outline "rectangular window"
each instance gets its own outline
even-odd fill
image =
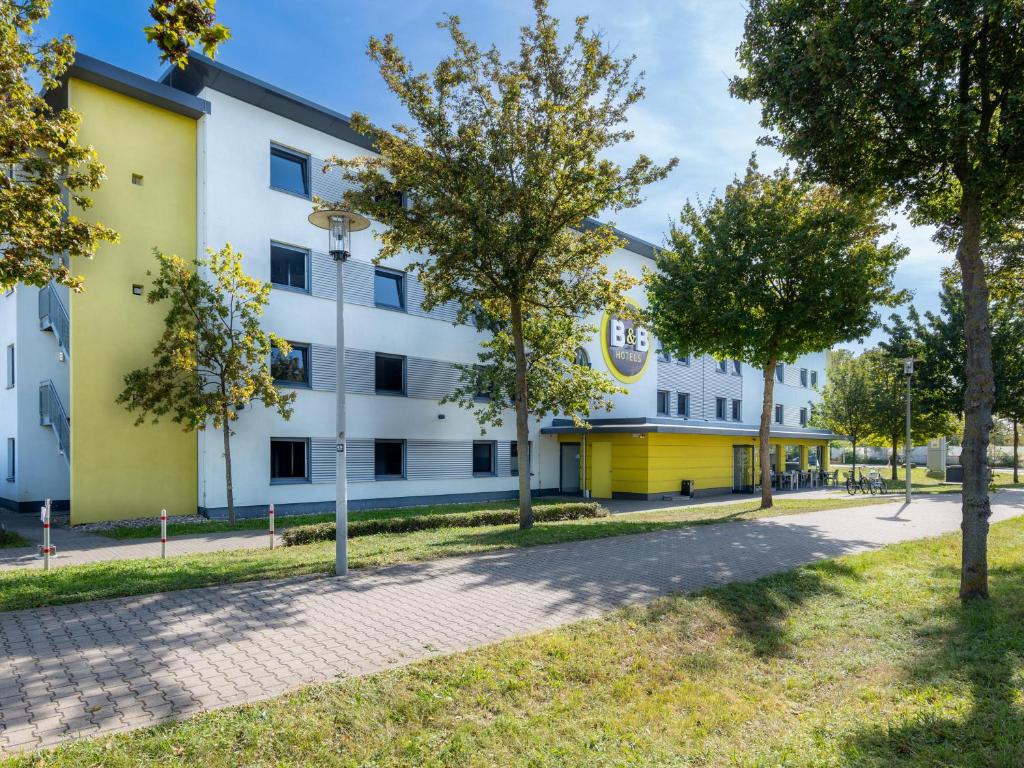
[[[742,376],[742,366],[740,361],[733,361],[733,371],[734,375],[738,376]]]
[[[727,408],[727,402],[726,398],[716,398],[716,418],[720,420],[724,420],[728,417],[726,416]]]
[[[731,405],[731,410],[732,420],[738,422],[742,420],[742,405],[741,400],[737,399],[733,399]]]
[[[304,439],[271,439],[271,453],[270,457],[271,465],[271,482],[301,482],[308,481],[308,441]]]
[[[277,146],[272,146],[270,152],[270,187],[305,197],[309,197],[309,157]]]
[[[405,395],[405,368],[406,358],[401,356],[378,353],[375,356],[375,390],[377,394]]]
[[[775,423],[780,424],[784,424],[784,407],[780,404],[776,404],[774,417]]]
[[[374,468],[376,480],[391,479],[403,479],[405,474],[405,440],[376,440],[374,450]]]
[[[801,386],[806,388],[808,385],[808,371],[805,367],[800,370],[800,382]]]
[[[719,370],[723,373],[727,373],[729,365],[729,361],[725,359],[719,361]]]
[[[517,441],[511,441],[510,447],[511,471],[512,476],[519,476],[518,461],[518,445]],[[528,442],[528,454],[527,463],[530,464],[532,456],[532,442]]]
[[[405,311],[405,283],[404,274],[382,269],[376,269],[374,279],[374,301],[376,306]]]
[[[271,371],[273,379],[278,383],[294,386],[309,386],[310,382],[309,357],[310,348],[307,344],[291,343],[291,352],[285,357],[275,346],[272,350]]]
[[[800,408],[800,426],[806,427],[808,423],[808,408]]]
[[[776,368],[776,380],[780,383],[784,383],[785,371],[784,364],[778,364]]]
[[[657,399],[656,403],[657,409],[657,414],[660,415],[667,416],[669,412],[669,393],[665,390],[657,390]]]
[[[681,417],[690,417],[690,395],[687,393],[681,393],[677,393],[677,414]]]
[[[16,468],[16,461],[15,438],[12,437],[7,439],[7,463],[6,461],[7,471],[6,478],[8,482],[12,482],[15,480]]]
[[[6,388],[13,388],[16,382],[15,369],[15,348],[13,343],[6,348]]]
[[[811,387],[816,389],[818,385],[818,373],[816,370],[812,370],[810,374],[810,379]]]
[[[473,366],[474,374],[473,387],[474,385],[474,398],[481,401],[488,401],[492,399],[492,383],[489,379],[487,374],[488,372],[485,366],[477,364]]]
[[[308,270],[309,255],[308,251],[271,242],[271,283],[276,286],[290,288],[303,291],[309,291]]]
[[[659,349],[657,353],[657,359],[661,362],[668,363],[672,361],[671,355],[662,349]]]
[[[495,444],[491,441],[474,441],[472,448],[472,466],[474,475],[491,475],[495,474],[495,464],[494,460],[495,448]]]

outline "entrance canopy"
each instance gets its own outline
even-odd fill
[[[667,417],[638,417],[634,418],[617,418],[595,419],[589,421],[590,429],[577,427],[571,419],[553,419],[551,425],[541,429],[541,434],[583,434],[636,433],[697,434],[745,437],[756,437],[759,432],[759,426],[738,423],[702,421]],[[788,427],[781,425],[772,425],[770,437],[781,439],[809,439],[832,440],[844,438],[828,430]]]

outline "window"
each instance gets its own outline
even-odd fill
[[[131,181],[133,185],[142,186],[144,183],[144,179],[143,175],[135,173],[131,173]]]
[[[734,375],[738,376],[742,376],[742,366],[740,361],[733,361],[733,371]]]
[[[15,346],[12,344],[7,347],[6,354],[6,384],[7,388],[14,388],[16,380],[15,371]]]
[[[808,385],[808,371],[805,367],[800,370],[800,382],[801,386],[806,388]]]
[[[742,420],[742,404],[740,399],[733,399],[731,405],[731,412],[732,420],[738,422]]]
[[[810,372],[810,379],[811,387],[816,389],[818,386],[818,373],[815,369]]]
[[[510,447],[511,473],[512,476],[519,476],[518,459],[518,445],[517,441],[511,441]],[[529,467],[532,456],[532,442],[528,442],[528,453],[527,462]]]
[[[309,287],[307,276],[309,255],[308,251],[271,242],[271,283],[276,286],[290,288],[302,291],[308,291]]]
[[[376,307],[382,307],[405,311],[405,281],[403,273],[380,269],[376,269],[374,280],[374,299]]]
[[[495,474],[494,467],[495,444],[490,441],[474,441],[472,448],[472,466],[474,475],[491,475]]]
[[[801,456],[799,446],[791,445],[787,445],[785,448],[784,458],[785,456],[785,467],[787,471],[797,470],[801,469]]]
[[[291,350],[288,356],[284,356],[276,347],[272,349],[271,372],[275,382],[291,385],[308,386],[310,382],[309,369],[309,345],[291,343]]]
[[[785,371],[784,364],[778,364],[775,371],[776,378],[779,383],[784,383]]]
[[[375,356],[375,390],[377,394],[386,394],[405,395],[405,366],[406,358],[401,356],[378,353]]]
[[[7,460],[6,464],[7,468],[6,480],[12,483],[15,479],[16,463],[15,438],[12,437],[7,439]]]
[[[800,426],[806,427],[808,423],[808,408],[800,408]]]
[[[719,361],[719,370],[723,373],[727,373],[729,365],[729,361],[725,359]]]
[[[270,187],[305,197],[309,197],[309,157],[277,146],[272,146],[270,160]]]
[[[669,393],[665,390],[658,390],[657,393],[656,409],[657,415],[667,416],[669,413]]]
[[[726,398],[718,397],[716,400],[716,418],[720,420],[726,420],[727,401]]]
[[[780,424],[784,424],[784,407],[780,404],[776,404],[774,417],[775,423]]]
[[[681,417],[690,417],[690,395],[687,393],[681,393],[677,393],[677,414]]]
[[[658,361],[668,363],[672,361],[671,355],[662,349],[658,349],[657,356]]]
[[[271,439],[271,482],[303,482],[308,480],[308,464],[307,459],[308,441],[304,439]]]
[[[376,440],[374,450],[374,471],[376,480],[389,479],[403,479],[405,472],[405,440]]]
[[[575,351],[575,364],[581,367],[590,368],[591,364],[589,356],[585,349],[578,347]]]
[[[687,366],[691,365],[692,360],[692,356],[688,354],[684,358],[679,360],[678,362],[682,363],[682,364]]]

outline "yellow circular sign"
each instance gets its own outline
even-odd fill
[[[651,338],[647,329],[637,323],[631,318],[623,318],[606,311],[603,315],[601,325],[601,347],[604,359],[609,370],[615,378],[624,383],[634,383],[644,376],[649,360],[651,351]],[[633,306],[638,306],[634,300],[628,300]]]

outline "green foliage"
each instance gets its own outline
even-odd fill
[[[161,60],[183,68],[187,65],[189,50],[197,43],[201,45],[205,54],[213,58],[219,45],[230,38],[230,31],[224,26],[216,23],[216,0],[170,0],[166,2],[154,1],[148,11],[155,23],[144,28],[147,40],[156,44],[161,52]]]
[[[511,401],[516,410],[518,441],[526,443],[528,414],[554,411],[589,413],[592,401],[601,406],[617,388],[607,378],[572,365],[576,343],[596,330],[585,319],[607,308],[621,308],[623,292],[636,283],[624,273],[610,274],[602,258],[621,243],[610,225],[583,226],[589,217],[638,205],[642,187],[665,177],[676,161],[661,166],[642,154],[626,169],[606,158],[609,151],[633,135],[623,127],[628,109],[643,97],[643,89],[631,71],[633,59],[616,60],[598,34],[587,31],[587,18],[577,18],[571,41],[559,45],[559,22],[548,14],[546,0],[534,0],[535,24],[522,29],[518,56],[505,61],[496,47],[484,51],[466,37],[457,16],[448,16],[439,26],[449,33],[454,50],[428,74],[415,72],[390,35],[369,41],[369,53],[389,88],[408,112],[411,122],[385,129],[356,114],[352,126],[373,138],[378,154],[349,160],[331,159],[357,187],[345,195],[346,204],[383,224],[381,260],[409,252],[424,287],[426,308],[452,301],[463,320],[474,316],[493,339],[484,342],[481,363],[495,402],[477,408],[474,398],[480,380],[474,369],[465,370],[464,386],[454,400],[473,407],[484,422],[500,420],[500,407]],[[520,467],[520,500],[525,525],[529,525],[528,469]]]
[[[867,407],[870,397],[870,374],[862,359],[845,350],[837,350],[831,354],[828,365],[827,380],[821,392],[821,401],[812,408],[810,424],[846,437],[856,446],[861,444],[871,431],[871,422]]]
[[[349,520],[347,530],[349,538],[381,534],[392,534],[443,528],[455,528],[509,525],[519,522],[517,511],[512,509],[493,509],[437,515],[413,515],[397,517]],[[596,502],[571,502],[567,503],[541,505],[534,509],[535,522],[550,522],[608,517],[609,512]],[[300,545],[319,541],[336,540],[336,526],[332,521],[318,524],[290,527],[283,532],[282,539],[286,545]]]
[[[73,60],[75,49],[71,36],[39,42],[33,36],[35,26],[49,15],[49,0],[0,0],[0,102],[3,106],[0,121],[0,291],[7,290],[22,282],[40,287],[52,280],[80,291],[83,280],[73,275],[68,264],[54,258],[55,253],[68,257],[91,256],[101,242],[116,242],[117,233],[101,224],[87,222],[70,212],[70,203],[82,211],[92,206],[88,193],[97,188],[104,177],[104,168],[91,147],[77,144],[80,117],[70,109],[55,111],[28,80],[33,77],[41,80],[43,90],[56,89]]]

